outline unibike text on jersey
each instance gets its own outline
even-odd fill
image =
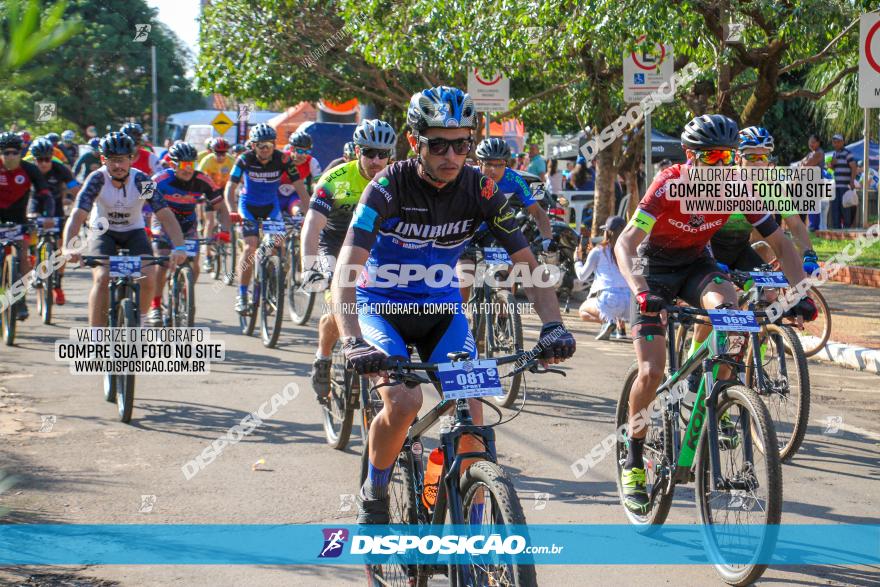
[[[467,234],[473,225],[473,219],[466,219],[439,225],[431,225],[401,222],[394,227],[393,233],[405,237],[409,236],[423,238],[432,239],[449,235]]]

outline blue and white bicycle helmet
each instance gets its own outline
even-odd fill
[[[424,90],[413,95],[410,102],[407,113],[407,122],[413,131],[418,134],[429,128],[475,128],[477,123],[476,109],[472,98],[460,89],[446,86],[440,86]]]
[[[741,151],[750,148],[766,148],[773,152],[774,146],[774,138],[766,128],[758,126],[750,126],[740,131],[739,136],[739,144],[738,149]]]

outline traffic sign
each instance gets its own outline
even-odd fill
[[[234,123],[230,119],[225,113],[221,111],[217,115],[212,121],[211,124],[218,134],[222,136]]]
[[[638,46],[635,51],[624,53],[623,60],[624,100],[629,103],[636,103],[655,92],[662,84],[671,80],[674,70],[672,45],[657,44],[652,46],[643,42],[647,35],[643,35],[637,39]],[[675,92],[659,92],[655,94],[658,102],[672,102]]]
[[[859,69],[859,107],[868,108],[880,107],[880,14],[872,13],[870,14],[862,14],[860,18]]]
[[[477,112],[503,112],[508,110],[510,97],[510,86],[509,79],[502,74],[487,74],[487,72],[480,72],[478,68],[469,68],[468,77],[467,92],[473,99]]]

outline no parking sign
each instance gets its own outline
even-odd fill
[[[874,13],[870,14],[862,14],[860,18],[860,41],[859,78],[859,105],[863,108],[869,108],[880,107],[880,14]]]

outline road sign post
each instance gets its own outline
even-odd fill
[[[880,14],[872,13],[870,14],[862,14],[860,18],[859,71],[859,106],[863,108],[875,108],[880,107]]]
[[[651,46],[644,43],[646,35],[642,35],[637,41],[637,47],[635,51],[624,53],[623,62],[624,98],[627,103],[639,103],[643,98],[653,95],[657,102],[671,102],[673,98],[673,92],[657,92],[658,88],[663,84],[671,81],[674,71],[672,49],[671,45],[658,44]],[[645,182],[646,189],[652,178],[651,112],[644,112]]]

